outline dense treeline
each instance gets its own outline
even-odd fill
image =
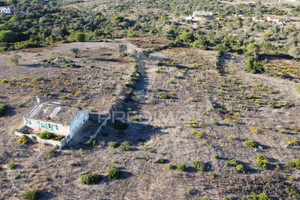
[[[107,38],[116,37],[122,37],[127,35],[127,32],[123,32],[135,24],[135,21],[130,20],[123,17],[118,17],[108,18],[104,16],[99,12],[95,13],[87,12],[71,8],[61,8],[54,5],[51,1],[45,5],[27,1],[24,1],[16,5],[13,16],[8,16],[2,15],[0,21],[0,40],[1,44],[0,51],[45,45],[60,41],[65,42],[78,41],[78,33],[85,33],[85,39]],[[124,30],[115,32],[112,30]]]
[[[124,1],[118,1],[117,5],[113,0],[105,9],[100,12],[94,12],[81,8],[80,10],[73,7],[69,7],[61,6],[63,1],[40,1],[35,0],[31,1],[27,0],[20,2],[12,0],[9,2],[0,2],[2,4],[15,5],[14,11],[14,15],[9,17],[1,14],[0,23],[0,51],[45,45],[56,42],[63,42],[82,41],[83,36],[85,40],[108,38],[117,38],[137,36],[154,35],[172,40],[170,46],[177,46],[184,42],[189,44],[194,47],[206,50],[211,49],[219,51],[245,53],[248,44],[257,43],[260,45],[260,53],[269,54],[289,54],[295,58],[299,57],[300,36],[299,32],[294,25],[280,25],[266,21],[266,15],[269,14],[282,16],[282,21],[287,23],[289,19],[282,15],[292,15],[300,9],[296,6],[284,5],[292,11],[278,9],[277,7],[268,7],[258,2],[255,4],[227,4],[219,1],[199,0],[180,0],[164,1],[144,0],[142,4],[132,0]],[[193,28],[192,23],[184,20],[183,17],[189,15],[196,10],[212,11],[214,13],[212,19],[202,22],[197,28]],[[187,36],[187,32],[190,38],[186,39],[182,35]],[[64,1],[64,5],[71,3]]]

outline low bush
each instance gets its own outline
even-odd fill
[[[140,117],[132,117],[128,120],[131,122],[141,122],[142,120],[142,118]]]
[[[172,97],[166,93],[162,92],[161,92],[158,94],[159,98],[164,99],[171,99]]]
[[[56,150],[50,149],[46,151],[45,154],[47,158],[53,158],[56,152],[54,151]]]
[[[269,159],[266,157],[262,155],[258,155],[257,158],[256,163],[255,161],[256,166],[262,169],[268,169],[268,165]]]
[[[118,147],[119,143],[118,145],[118,142],[110,142],[109,145],[110,147],[114,148]]]
[[[115,165],[112,165],[108,171],[107,174],[107,178],[112,179],[116,179],[120,178],[121,175],[121,171],[118,169],[117,169]]]
[[[5,113],[7,109],[7,105],[5,104],[0,104],[0,116],[3,116]]]
[[[8,166],[8,169],[12,170],[16,169],[17,165],[13,163],[9,163],[11,164],[8,164],[7,168]]]
[[[65,137],[55,135],[54,133],[46,131],[45,131],[41,133],[36,134],[39,136],[37,137],[40,137],[42,139],[49,139],[59,141],[60,141]]]
[[[130,151],[131,149],[131,145],[128,141],[124,141],[123,144],[122,142],[119,148],[120,151]]]
[[[236,164],[235,170],[237,173],[241,173],[245,172],[244,166],[241,164],[237,165]]]
[[[230,161],[226,162],[225,161],[225,166],[229,166],[227,167],[233,166],[237,166],[238,165],[238,161],[235,159],[231,159]]]
[[[163,158],[158,158],[155,162],[161,164],[163,164],[167,161]]]
[[[22,194],[22,198],[26,200],[36,200],[40,197],[41,193],[42,192],[38,189],[32,189],[34,190],[27,191]]]
[[[251,195],[250,194],[247,198],[250,200],[271,200],[271,198],[270,198],[264,193],[257,194],[254,192],[252,192]]]
[[[81,176],[81,183],[86,185],[90,185],[99,183],[101,180],[102,176],[100,174],[94,173],[90,173],[92,174],[88,174]]]
[[[127,129],[129,125],[128,124],[121,121],[115,121],[114,126],[115,129],[120,130],[126,130]]]
[[[255,143],[253,140],[248,140],[244,143],[246,145],[244,146],[255,148],[257,147],[256,141]]]
[[[300,93],[300,85],[296,87],[296,91],[299,93]]]
[[[221,124],[217,121],[213,121],[212,124],[218,126]]]
[[[293,159],[292,161],[288,163],[288,166],[292,168],[294,168],[300,170],[300,159]]]
[[[178,171],[182,171],[182,172],[186,171],[186,165],[184,164],[178,164],[180,165],[176,165],[178,166],[176,167]]]
[[[215,159],[219,159],[219,156],[217,155],[212,155],[212,158]]]
[[[288,144],[290,146],[294,146],[298,145],[298,139],[296,137],[286,142],[286,144]]]
[[[98,145],[98,141],[95,139],[93,139],[93,140],[85,142],[85,145],[88,146],[97,146]]]
[[[1,83],[9,83],[9,80],[7,79],[3,79],[2,78]]]
[[[175,169],[174,168],[172,164],[168,164],[167,167],[169,170]]]
[[[22,137],[21,135],[17,141],[17,143],[24,145],[29,143],[30,141],[29,137],[25,135],[22,135]]]
[[[205,171],[205,164],[199,161],[192,161],[193,168],[194,167],[196,168],[200,171]]]

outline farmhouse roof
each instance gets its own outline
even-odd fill
[[[69,125],[76,114],[77,114],[78,110],[77,108],[73,108],[58,104],[52,103],[42,103],[34,106],[25,116],[25,118],[43,121],[46,122],[50,122],[65,125]]]

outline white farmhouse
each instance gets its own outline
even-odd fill
[[[0,13],[11,14],[11,9],[9,7],[5,6],[1,7],[0,8]]]
[[[65,138],[57,146],[62,146],[70,141],[80,130],[83,126],[89,119],[89,114],[88,110],[80,110],[76,108],[67,107],[60,104],[47,102],[45,103],[40,103],[36,105],[25,115],[24,120],[24,126],[16,132],[20,134],[25,134],[30,137],[34,139],[41,139],[36,137],[36,134],[41,132],[48,131],[53,133],[58,136],[62,136]]]
[[[212,17],[214,13],[210,11],[194,11],[193,14],[185,18],[185,20],[190,21],[198,21],[204,18],[208,19],[212,19],[210,18]]]
[[[284,25],[284,23],[282,22],[280,17],[273,16],[269,16],[265,19],[269,22],[273,22],[279,25]]]
[[[194,17],[192,18],[197,18],[199,16],[212,16],[213,14],[213,12],[209,11],[194,11],[192,16]]]

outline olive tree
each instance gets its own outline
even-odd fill
[[[8,60],[11,64],[12,63],[17,66],[19,63],[20,58],[21,60],[21,56],[17,54],[12,55],[11,58],[10,56]]]

